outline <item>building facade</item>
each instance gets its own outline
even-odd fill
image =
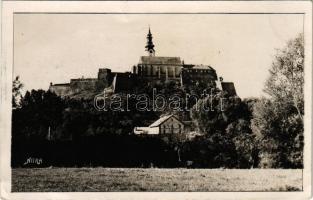
[[[135,66],[133,66],[133,68],[132,73],[141,78],[144,79],[154,82],[174,81],[178,83],[180,82],[180,78],[181,70],[183,66],[181,59],[178,57],[168,57],[146,56],[141,56],[140,59],[139,63]]]

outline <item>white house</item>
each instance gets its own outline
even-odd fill
[[[164,134],[183,133],[184,131],[184,123],[179,120],[178,118],[173,115],[167,115],[160,118],[149,126],[150,127],[135,127],[134,129],[134,133],[138,135],[141,134],[155,135],[160,134]]]

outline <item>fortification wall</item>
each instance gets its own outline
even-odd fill
[[[203,84],[214,84],[214,86],[217,79],[217,75],[216,72],[213,68],[209,67],[205,68],[206,67],[200,68],[194,67],[196,68],[183,68],[181,74],[181,79],[182,85],[193,85],[197,83],[197,82]]]
[[[49,91],[54,93],[59,96],[63,97],[68,95],[71,94],[71,89],[69,84],[57,84],[53,85],[51,84],[49,88]]]
[[[146,65],[140,64],[138,65],[133,67],[133,73],[140,76],[149,77],[160,77],[158,78],[166,77],[170,79],[172,78],[176,78],[180,77],[181,69],[182,69],[182,65],[162,65],[158,64]]]
[[[100,68],[98,72],[98,80],[97,85],[96,87],[98,91],[102,90],[107,87],[109,87],[112,83],[113,79],[115,75],[115,73],[110,70],[112,69],[104,68]]]
[[[85,90],[89,90],[93,91],[96,90],[97,86],[98,79],[92,78],[88,78],[86,79],[71,79],[70,82],[70,87],[73,93],[76,93]]]

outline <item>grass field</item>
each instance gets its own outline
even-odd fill
[[[209,191],[295,191],[302,190],[302,170],[298,170],[289,169],[285,170],[281,169],[252,169],[248,170],[240,169],[163,169],[151,168],[147,169],[137,168],[46,168],[34,168],[28,169],[22,168],[12,169],[12,192],[88,192],[141,191],[179,192],[188,191],[196,191],[200,192]]]

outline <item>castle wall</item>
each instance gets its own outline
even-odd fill
[[[113,91],[114,93],[121,92],[128,92],[133,91],[136,80],[133,74],[132,74],[128,72],[124,73],[115,73],[114,79],[113,79],[112,83]]]
[[[205,65],[198,65],[184,64],[179,57],[166,57],[142,56],[139,63],[132,67],[132,73],[128,72],[124,73],[112,72],[111,69],[105,68],[101,68],[99,69],[97,78],[91,78],[71,79],[69,84],[58,84],[50,86],[50,90],[54,92],[58,95],[63,96],[78,93],[85,90],[96,91],[100,91],[112,85],[114,92],[126,91],[130,91],[141,84],[141,79],[153,85],[156,84],[161,84],[167,81],[172,81],[183,86],[189,86],[198,84],[207,85],[216,84],[217,76],[216,72],[212,67]],[[232,91],[231,94],[236,94],[234,86],[228,85],[223,87]]]
[[[233,82],[221,82],[221,86],[223,91],[225,91],[231,96],[237,96],[236,90]]]
[[[53,85],[51,84],[49,88],[49,91],[54,93],[59,96],[63,97],[72,93],[71,92],[70,84],[57,84]]]
[[[105,68],[100,68],[98,72],[98,79],[101,80],[106,80],[106,82],[111,74],[111,69]]]
[[[96,86],[97,86],[98,79],[92,78],[89,78],[85,79],[71,79],[70,82],[70,87],[73,93],[76,93],[85,90],[89,90],[93,91],[96,90]]]
[[[141,77],[150,78],[156,77],[162,80],[164,79],[167,80],[175,79],[180,77],[181,69],[183,65],[179,57],[164,57],[146,56],[142,56],[138,65],[137,66],[133,66],[133,73]]]
[[[182,85],[193,85],[198,83],[205,84],[215,84],[215,82],[217,79],[217,75],[215,70],[209,66],[205,66],[201,65],[202,66],[197,66],[185,68],[182,69],[181,75],[181,79]]]
[[[98,81],[96,87],[96,88],[98,91],[102,90],[107,87],[109,87],[112,83],[113,79],[115,75],[115,73],[110,70],[112,69],[104,68],[100,68],[98,72]]]
[[[199,83],[211,85],[217,80],[217,76],[215,70],[209,66],[184,64],[180,57],[169,57],[155,56],[154,45],[152,41],[152,35],[149,28],[147,47],[145,47],[149,56],[141,56],[137,65],[132,67],[132,73],[127,72],[123,73],[112,72],[111,69],[105,68],[101,68],[99,69],[97,78],[93,78],[71,79],[69,84],[58,84],[50,86],[50,90],[62,96],[65,95],[78,93],[85,90],[95,91],[99,92],[111,86],[115,92],[124,91],[129,91],[141,86],[143,81],[153,85],[154,84],[161,84],[168,81],[176,82],[182,86],[195,85]],[[234,86],[230,84],[226,84],[223,86],[233,94],[235,94]]]

